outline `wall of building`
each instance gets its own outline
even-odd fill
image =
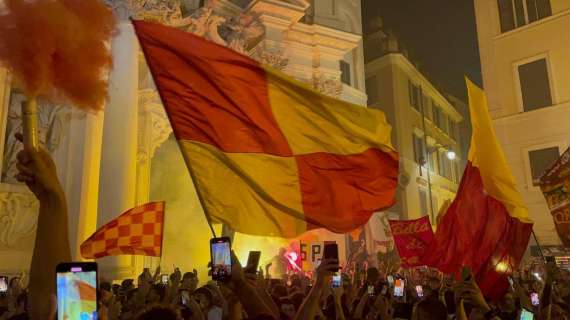
[[[421,217],[421,207],[419,189],[422,188],[428,195],[427,169],[428,165],[424,165],[421,169],[415,158],[413,136],[423,137],[424,134],[421,113],[411,106],[409,82],[422,87],[424,95],[435,102],[447,114],[460,124],[463,120],[461,116],[443,96],[402,54],[394,53],[385,55],[370,62],[366,65],[367,85],[367,93],[376,99],[370,103],[369,107],[377,108],[385,112],[393,130],[393,141],[400,154],[400,200],[404,202],[397,207],[401,218],[413,219]],[[440,208],[445,201],[453,199],[458,186],[457,179],[453,181],[437,174],[437,170],[433,166],[430,170],[431,189],[433,202],[434,222]],[[426,129],[428,146],[434,153],[443,148],[453,149],[459,156],[462,152],[462,146],[438,128],[430,119],[426,117]],[[428,115],[430,109],[426,107],[425,114]],[[427,200],[428,212],[431,201]],[[461,162],[458,156],[457,163]]]
[[[559,243],[547,205],[538,187],[533,186],[528,151],[551,147],[558,146],[560,154],[565,151],[570,141],[570,69],[568,58],[570,54],[570,2],[563,0],[551,0],[552,11],[554,15],[501,34],[497,0],[475,0],[475,4],[484,88],[489,99],[489,108],[493,118],[498,137],[502,145],[525,202],[535,223],[534,229],[541,243],[555,245]],[[523,113],[521,91],[516,66],[543,57],[547,60],[552,99],[552,106]]]

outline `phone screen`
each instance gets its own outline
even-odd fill
[[[57,311],[59,320],[68,319],[78,319],[93,320],[97,319],[97,263],[63,263],[57,266]]]
[[[381,291],[381,295],[386,295],[388,288],[387,286],[383,286]]]
[[[419,286],[416,286],[416,290],[418,298],[419,297],[423,297],[424,295],[423,291],[423,287],[421,285],[417,285]]]
[[[231,261],[231,252],[230,239],[226,237],[218,238],[211,239],[212,272],[212,279],[221,281],[229,279],[231,275],[231,270],[232,266]]]
[[[531,294],[531,302],[533,306],[538,306],[540,304],[540,300],[538,294],[539,293],[533,292]]]
[[[404,295],[404,280],[400,279],[396,279],[395,281],[394,290],[394,296],[397,297],[403,297]]]
[[[534,320],[534,314],[531,312],[525,309],[522,309],[521,311],[520,320]]]
[[[161,283],[165,285],[168,284],[169,277],[168,274],[162,274],[161,277]]]
[[[335,288],[339,288],[341,285],[341,281],[342,281],[341,277],[342,276],[337,274],[332,277],[332,287]]]
[[[6,293],[8,290],[8,277],[4,276],[0,276],[0,293]]]
[[[334,259],[338,261],[339,257],[338,251],[338,247],[336,243],[326,243],[324,244],[323,255],[323,259]]]

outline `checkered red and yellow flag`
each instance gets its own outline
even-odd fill
[[[160,256],[162,245],[164,214],[164,202],[152,202],[134,208],[127,211],[105,225],[98,230],[81,245],[81,255],[87,259],[100,258],[105,256],[128,255]]]

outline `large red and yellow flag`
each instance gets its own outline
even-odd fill
[[[398,156],[390,141],[391,129],[382,112],[347,103],[321,94],[309,87],[232,50],[207,41],[187,32],[148,22],[134,21],[134,26],[147,61],[186,162],[193,174],[206,211],[213,222],[227,224],[237,231],[248,234],[293,237],[315,227],[322,227],[337,232],[347,232],[365,223],[373,212],[390,206],[394,203],[398,171]]]
[[[509,288],[506,275],[519,265],[528,243],[533,225],[528,216],[528,212],[516,187],[516,183],[496,136],[488,110],[486,98],[484,92],[470,81],[466,79],[468,92],[472,126],[473,130],[467,165],[456,197],[438,227],[433,240],[423,258],[423,263],[437,268],[444,272],[460,274],[462,267],[467,266],[471,268],[482,291],[490,298],[500,297]]]
[[[164,214],[164,202],[151,202],[146,204],[130,209],[103,226],[90,237],[82,243],[80,249],[82,257],[86,259],[91,259],[117,255],[132,255],[161,256],[163,234]]]

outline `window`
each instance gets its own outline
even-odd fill
[[[428,215],[428,211],[427,196],[426,190],[422,188],[419,188],[420,207],[420,212],[421,216],[425,216]]]
[[[444,151],[439,150],[437,153],[438,154],[439,166],[439,175],[443,177],[446,177],[446,174],[448,170],[447,167],[447,159],[446,155]]]
[[[552,15],[550,0],[498,0],[498,5],[500,20],[501,32],[506,32]]]
[[[526,0],[527,10],[529,23],[539,20],[552,15],[552,11],[551,7],[550,0]]]
[[[422,103],[421,108],[423,108],[423,112],[424,116],[428,116],[428,110],[429,98],[425,95],[422,94]]]
[[[436,167],[436,161],[434,161],[434,152],[431,152],[427,155],[429,164],[429,169],[430,171],[435,173],[437,168]]]
[[[414,84],[410,81],[409,82],[409,91],[410,105],[415,109],[419,111],[419,87]]]
[[[538,185],[538,180],[545,170],[549,168],[560,156],[558,147],[551,147],[549,148],[541,149],[537,150],[529,151],[529,158],[533,183],[534,186]]]
[[[454,120],[450,117],[448,117],[448,134],[451,139],[456,140],[455,133],[455,124]]]
[[[366,78],[366,93],[368,97],[368,104],[372,104],[378,101],[378,89],[377,78],[376,76],[373,76]]]
[[[432,117],[434,122],[437,127],[440,127],[441,125],[440,120],[441,122],[441,111],[438,106],[434,104],[432,107]]]
[[[524,111],[530,111],[552,105],[551,93],[546,59],[543,58],[529,63],[523,64],[518,66],[518,71],[523,107]]]
[[[348,85],[351,85],[351,71],[350,64],[345,61],[341,60],[340,62],[341,78],[341,82]]]
[[[440,111],[439,113],[440,115],[440,120],[438,126],[438,127],[446,133],[448,134],[449,133],[448,126],[448,115]]]
[[[426,160],[425,155],[426,149],[425,151],[425,146],[423,138],[419,137],[415,134],[413,134],[413,139],[414,155],[414,159],[417,164],[424,165]]]

